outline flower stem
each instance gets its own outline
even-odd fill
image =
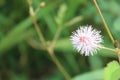
[[[105,47],[100,45],[99,48],[111,51],[116,52],[116,49],[113,49]]]
[[[94,3],[100,16],[104,25],[105,28],[109,36],[112,41],[113,45],[114,43],[115,42],[113,37],[110,31],[106,22],[104,18],[98,5],[96,1],[97,0],[93,0]]]
[[[109,50],[117,53],[119,62],[120,64],[120,50],[117,48],[113,49],[105,47],[100,45],[99,48],[106,49],[104,50]]]
[[[105,28],[109,36],[112,41],[113,45],[115,42],[115,41],[111,33],[105,20],[103,16],[97,3],[96,0],[93,0],[94,3],[101,18]],[[101,48],[109,50],[116,52],[118,56],[119,62],[120,64],[120,50],[118,48],[112,49],[104,47]]]

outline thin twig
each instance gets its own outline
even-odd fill
[[[112,35],[106,22],[104,18],[98,5],[96,1],[97,0],[93,0],[99,14],[101,18],[105,28],[109,36],[112,41],[113,45],[114,43],[114,39]]]
[[[74,18],[73,19],[66,23],[62,26],[59,26],[53,39],[51,47],[55,47],[54,46],[56,43],[58,39],[63,28],[66,28],[82,20],[84,18],[82,16],[78,16]]]
[[[30,15],[32,19],[34,25],[37,33],[39,37],[41,42],[42,42],[43,46],[46,46],[45,40],[41,31],[38,24],[36,19],[35,16],[35,11],[33,9],[32,5],[32,1],[30,0],[28,0],[29,6]]]
[[[59,61],[55,55],[55,54],[52,47],[51,46],[47,46],[46,43],[46,42],[40,29],[36,19],[35,16],[35,14],[31,4],[31,0],[28,0],[30,12],[30,15],[33,21],[35,28],[37,32],[37,34],[38,34],[40,39],[43,44],[43,45],[45,48],[45,50],[46,48],[53,61],[57,66],[58,68],[64,76],[66,80],[70,80],[70,76],[69,75],[65,70],[63,66],[61,65]],[[59,32],[55,37],[55,42],[57,38],[58,38],[61,31],[61,28]]]
[[[66,80],[71,80],[71,78],[68,74],[63,67],[62,65],[61,67],[61,64],[55,55],[55,54],[52,48],[48,48],[47,51],[48,49],[49,54],[53,60],[54,62],[61,72],[61,74],[62,72]]]
[[[22,42],[19,46],[20,54],[21,52],[19,63],[19,68],[22,69],[26,66],[27,60],[27,55],[28,53],[26,47]]]
[[[51,47],[55,47],[54,46],[56,43],[59,37],[62,30],[62,29],[61,25],[60,28],[59,26],[54,37],[52,43]]]
[[[31,15],[31,17],[35,26],[35,28],[40,39],[44,46],[46,46],[45,40],[41,31],[38,24],[37,25],[37,21],[34,15]]]
[[[96,0],[93,0],[96,7],[101,18],[105,28],[109,36],[113,43],[114,45],[115,43],[115,41],[109,29],[105,20],[103,16],[97,3]],[[119,62],[120,64],[120,50],[117,48],[115,48],[115,52],[117,53]],[[108,49],[107,47],[106,49]],[[114,51],[113,49],[112,51]]]
[[[28,38],[30,39],[26,40],[29,45],[34,48],[37,49],[45,50],[45,46],[44,48],[41,43],[40,43],[34,39],[32,38]]]

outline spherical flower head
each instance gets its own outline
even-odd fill
[[[83,55],[87,56],[92,55],[97,52],[98,49],[99,51],[100,47],[99,48],[100,45],[103,41],[101,34],[100,36],[100,31],[96,31],[98,30],[92,28],[92,26],[80,26],[82,27],[78,28],[78,30],[74,31],[72,35],[69,37],[71,37],[70,41],[71,40],[73,45],[75,49]]]

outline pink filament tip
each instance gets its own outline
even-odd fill
[[[88,37],[83,36],[81,37],[80,38],[80,42],[82,42],[86,44],[87,45],[91,44],[90,43],[90,41]]]

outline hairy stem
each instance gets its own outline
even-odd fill
[[[103,16],[97,3],[96,0],[93,0],[94,3],[101,18],[105,28],[110,38],[111,39],[113,44],[115,44],[115,41],[109,29],[105,20]],[[117,53],[119,62],[120,64],[120,50],[118,48],[112,49],[108,49],[110,48],[103,47],[103,48],[108,50],[115,51]]]
[[[99,14],[101,18],[105,28],[109,36],[113,43],[114,45],[114,39],[112,35],[106,22],[104,18],[98,5],[96,1],[97,0],[93,0]]]
[[[55,64],[56,64],[58,68],[64,76],[66,80],[70,80],[70,77],[61,64],[55,55],[55,54],[52,47],[51,46],[47,46],[45,39],[41,31],[37,22],[37,20],[35,16],[35,13],[33,9],[31,3],[32,5],[31,0],[28,0],[29,8],[30,12],[30,16],[31,16],[33,22],[38,35],[43,45],[50,55],[50,56]],[[61,30],[61,28],[58,28],[58,30],[57,35],[56,33],[54,40],[53,38],[53,42],[57,42],[56,41],[58,38],[60,34]],[[53,45],[54,45],[54,44],[53,43]]]
[[[35,16],[33,8],[30,6],[30,15],[34,24],[36,31],[44,47],[46,46],[46,43],[42,33],[40,29],[36,19]]]
[[[112,49],[107,47],[101,46],[99,46],[99,48],[111,51],[116,52],[116,49]]]

